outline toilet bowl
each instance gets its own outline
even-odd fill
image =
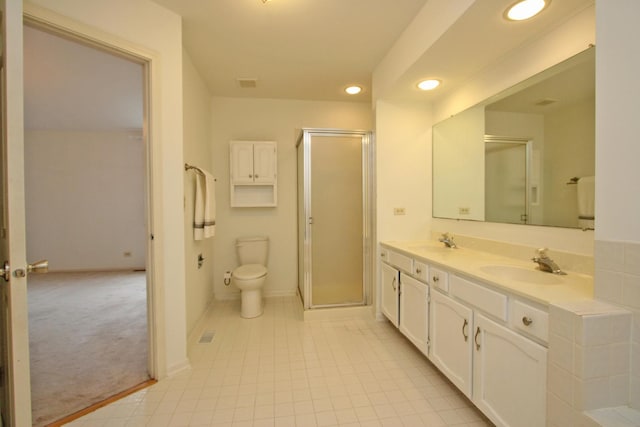
[[[241,298],[241,316],[244,318],[252,318],[260,316],[263,312],[262,289],[266,280],[267,274],[268,238],[264,237],[252,237],[248,238],[240,238],[236,240],[236,248],[240,266],[233,270],[232,277],[232,283],[240,290]]]

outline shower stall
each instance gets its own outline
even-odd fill
[[[372,197],[373,193],[373,137],[370,131],[322,129],[302,129],[297,141],[298,197],[298,287],[305,310],[319,308],[367,305],[371,303],[371,287],[373,271],[372,245],[373,239]]]

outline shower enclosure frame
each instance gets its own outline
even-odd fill
[[[372,287],[374,275],[375,255],[373,249],[373,242],[375,242],[375,219],[374,212],[375,178],[374,135],[372,131],[358,130],[308,128],[302,128],[299,133],[296,144],[298,178],[298,200],[297,204],[298,214],[298,289],[305,310],[310,309],[370,305],[372,301]],[[312,296],[312,271],[313,266],[312,253],[312,245],[311,178],[311,144],[313,136],[361,137],[362,181],[362,236],[363,298],[361,302],[351,302],[332,304],[314,304]],[[303,159],[300,159],[300,145],[302,145],[302,153]]]

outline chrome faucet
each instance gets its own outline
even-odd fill
[[[547,256],[547,248],[541,248],[536,250],[536,256],[531,259],[539,265],[539,270],[555,274],[562,275],[566,275],[552,259]]]
[[[439,241],[445,244],[446,247],[450,248],[457,249],[457,246],[453,240],[453,236],[449,235],[449,233],[445,232],[445,234],[444,232],[439,240]]]

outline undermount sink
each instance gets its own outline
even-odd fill
[[[512,280],[526,283],[551,285],[563,283],[562,279],[551,273],[543,272],[538,270],[533,267],[530,269],[516,266],[500,265],[489,265],[478,268],[482,271],[488,274],[504,280]]]

